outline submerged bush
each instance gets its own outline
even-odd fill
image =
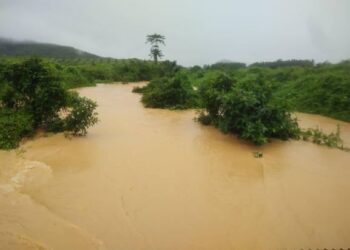
[[[291,117],[290,113],[284,108],[270,104],[271,92],[271,87],[260,77],[244,79],[236,83],[226,75],[219,75],[217,78],[202,85],[199,92],[205,112],[201,113],[198,120],[205,124],[212,124],[220,129],[223,133],[233,133],[244,139],[251,141],[255,144],[260,145],[267,143],[271,137],[286,140],[290,138],[297,138],[299,133],[297,121]]]
[[[197,105],[196,95],[191,85],[187,76],[182,74],[178,74],[171,78],[162,78],[155,80],[151,81],[148,85],[143,88],[139,88],[133,91],[136,92],[143,93],[141,101],[146,107],[157,108],[184,109],[194,107]]]
[[[20,141],[24,136],[28,136],[34,133],[34,129],[33,124],[34,122],[32,116],[22,111],[18,111],[13,109],[8,109],[2,108],[0,111],[0,149],[10,149],[18,147]]]
[[[70,95],[69,102],[69,107],[72,109],[64,120],[64,130],[70,132],[74,135],[83,136],[87,134],[87,128],[96,124],[98,120],[97,116],[97,112],[95,112],[97,105],[94,101],[84,97],[80,97],[75,93]]]
[[[301,130],[300,135],[300,139],[304,140],[305,141],[310,141],[316,144],[320,145],[324,145],[333,148],[337,148],[342,150],[349,151],[349,149],[345,147],[344,148],[343,141],[340,136],[340,128],[338,124],[336,132],[332,132],[328,134],[324,133],[321,129],[317,128],[310,128]]]

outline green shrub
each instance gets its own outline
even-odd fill
[[[47,122],[55,117],[60,108],[64,106],[66,102],[66,91],[60,83],[58,77],[56,77],[53,70],[50,65],[45,65],[39,58],[34,58],[26,61],[21,64],[15,64],[10,67],[9,68],[5,75],[8,82],[7,86],[2,96],[2,102],[5,107],[17,109],[23,109],[30,113],[34,119],[35,126],[45,126]]]
[[[178,74],[171,78],[163,78],[151,81],[146,87],[136,90],[144,94],[143,95],[141,101],[146,107],[157,108],[183,109],[194,107],[197,105],[196,95],[186,75]]]
[[[2,108],[0,111],[0,149],[12,149],[17,147],[20,141],[24,136],[28,136],[34,133],[33,121],[32,116],[22,111],[12,110],[14,109],[8,109]]]
[[[1,89],[0,94],[0,148],[10,149],[18,146],[19,142],[22,138],[31,134],[38,128],[53,132],[69,131],[74,135],[85,135],[87,132],[87,128],[93,125],[97,122],[96,103],[86,98],[80,97],[76,93],[72,93],[65,89],[56,75],[54,68],[51,64],[47,64],[37,58],[32,58],[21,63],[9,65],[4,73],[4,85]],[[61,111],[67,111],[67,116],[62,118]]]
[[[221,73],[212,78],[213,79],[209,78],[200,85],[199,92],[202,107],[205,108],[208,113],[208,116],[212,118],[210,120],[215,121],[218,118],[222,101],[222,98],[224,94],[229,92],[233,87],[235,82],[227,74]],[[204,114],[202,114],[200,119],[204,119]],[[205,119],[209,122],[209,119],[207,118]]]
[[[87,134],[87,129],[97,123],[98,119],[95,111],[97,104],[91,100],[87,98],[83,97],[79,97],[76,93],[72,93],[69,98],[69,106],[71,109],[67,116],[64,120],[64,130],[70,132],[74,135],[79,136],[83,136]]]
[[[220,129],[223,133],[233,133],[244,139],[251,141],[255,144],[260,145],[267,143],[270,138],[277,138],[281,139],[298,138],[299,130],[296,120],[292,118],[289,112],[283,108],[270,104],[271,92],[271,88],[264,80],[259,77],[253,79],[249,78],[235,83],[226,75],[219,75],[215,80],[203,85],[199,92],[201,97],[203,106],[206,112],[199,116],[198,120],[206,124],[211,123]]]

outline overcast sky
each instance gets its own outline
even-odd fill
[[[350,0],[158,0],[0,0],[0,36],[14,39],[31,40],[68,45],[100,55],[118,58],[148,58],[149,49],[145,42],[145,35],[156,32],[166,36],[165,59],[175,60],[182,65],[207,64],[222,60],[242,61],[247,63],[280,59],[314,59],[318,61],[337,61],[350,58]]]

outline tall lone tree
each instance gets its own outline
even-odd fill
[[[154,34],[148,35],[147,34],[147,38],[146,43],[150,43],[151,44],[150,55],[153,59],[156,64],[158,62],[158,58],[162,58],[163,56],[163,54],[159,46],[160,44],[165,45],[164,39],[165,41],[165,36],[155,33]]]

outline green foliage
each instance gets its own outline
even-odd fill
[[[74,136],[83,136],[87,134],[87,128],[92,126],[98,122],[97,113],[95,111],[97,104],[91,100],[87,98],[83,97],[79,97],[76,93],[71,93],[68,104],[71,110],[68,115],[64,120],[64,130],[71,132]]]
[[[168,61],[163,61],[156,64],[151,61],[135,59],[117,59],[105,58],[93,59],[89,58],[73,59],[68,59],[47,58],[41,59],[44,63],[44,64],[50,67],[60,79],[60,81],[66,89],[88,86],[93,86],[97,83],[104,82],[124,82],[147,81],[160,77],[172,76],[182,68],[174,62]],[[1,81],[2,71],[14,64],[19,64],[29,59],[25,57],[0,57],[0,92],[1,92],[3,81]]]
[[[234,85],[234,81],[226,74],[220,73],[213,78],[203,82],[199,89],[199,93],[201,102],[203,108],[205,108],[208,113],[208,115],[212,121],[216,120],[219,116],[221,111],[220,108],[221,108],[222,98],[224,94],[228,92],[232,89]],[[204,119],[203,115],[201,119]]]
[[[8,149],[16,147],[22,138],[32,133],[39,128],[54,132],[65,131],[70,131],[74,135],[85,135],[88,127],[94,125],[97,121],[97,113],[95,112],[96,104],[89,99],[80,97],[76,94],[71,93],[63,87],[58,78],[55,69],[52,65],[37,58],[32,58],[20,63],[15,63],[8,66],[2,75],[3,83],[0,93],[0,148]],[[64,110],[66,111],[66,117],[61,117],[60,113]]]
[[[18,146],[20,141],[24,136],[28,136],[33,134],[34,130],[34,122],[31,115],[28,114],[23,111],[5,108],[1,108],[0,111],[0,149],[12,149]]]
[[[67,121],[59,115],[62,110],[72,111],[66,89],[93,85],[97,82],[125,82],[151,80],[147,87],[134,89],[134,92],[143,94],[142,100],[147,107],[178,109],[201,107],[205,110],[196,118],[203,124],[211,124],[228,133],[234,133],[257,144],[262,144],[274,137],[285,139],[296,136],[298,129],[295,121],[287,110],[321,114],[350,122],[350,62],[346,61],[336,64],[325,63],[319,64],[306,60],[294,60],[258,63],[248,66],[242,63],[228,62],[221,62],[210,66],[185,68],[178,66],[175,62],[163,61],[156,64],[151,61],[134,59],[120,60],[108,58],[50,58],[29,60],[24,57],[0,57],[0,108],[19,111],[31,117],[34,129],[40,127],[50,131],[65,131],[68,125]],[[330,141],[321,144],[332,144]],[[315,143],[320,141],[315,138]]]
[[[223,133],[233,133],[244,139],[251,141],[255,144],[260,145],[267,143],[270,138],[277,138],[286,140],[290,138],[297,138],[299,130],[296,120],[291,118],[290,113],[285,109],[281,107],[275,106],[270,103],[271,95],[271,88],[261,77],[242,79],[236,83],[226,75],[220,75],[215,79],[207,83],[202,85],[199,91],[203,106],[206,112],[201,114],[197,120],[206,124],[211,123],[220,129]]]
[[[163,56],[163,54],[159,46],[161,44],[165,45],[164,40],[165,40],[165,36],[158,34],[154,33],[156,34],[147,35],[146,39],[146,43],[150,43],[151,44],[150,55],[153,59],[156,64],[158,62],[158,58],[162,58]]]
[[[228,72],[244,68],[246,67],[246,65],[245,63],[235,62],[226,61],[222,61],[208,66],[205,66],[206,69],[217,70],[224,72]]]
[[[146,87],[140,89],[136,89],[136,91],[143,93],[142,100],[143,104],[147,107],[156,108],[184,109],[194,107],[197,105],[195,96],[195,92],[192,87],[186,75],[178,74],[171,78],[162,78],[155,80],[151,81]]]
[[[317,69],[305,75],[301,75],[298,79],[288,82],[276,90],[275,95],[278,102],[282,102],[284,98],[290,101],[292,107],[296,110],[304,112],[320,114],[329,116],[350,122],[350,77],[348,73],[338,69],[328,68],[326,72],[325,69]]]
[[[186,78],[190,84],[186,84],[188,90],[194,94],[187,95],[189,103],[195,103],[195,107],[201,107],[205,110],[199,114],[196,119],[203,124],[216,126],[225,133],[234,133],[256,144],[260,145],[268,142],[270,138],[288,139],[300,137],[301,132],[295,119],[291,117],[290,111],[299,111],[323,114],[345,120],[350,120],[350,86],[349,75],[350,65],[347,61],[336,65],[329,64],[313,65],[313,61],[281,61],[274,65],[261,67],[253,66],[229,69],[229,66],[222,69],[218,66],[202,68],[198,66],[187,69],[182,69],[176,74]],[[172,77],[153,81],[147,87],[135,89],[132,91],[143,94],[143,101],[146,106],[164,108],[173,108],[177,106],[172,101],[178,96],[169,92],[184,89],[178,86],[173,88],[168,86]],[[193,107],[192,105],[179,105],[183,108]]]
[[[338,124],[336,132],[332,132],[328,134],[324,133],[321,129],[317,128],[310,128],[303,130],[301,130],[300,135],[300,139],[304,140],[305,141],[310,141],[316,144],[320,145],[324,145],[332,148],[336,148],[348,151],[349,149],[344,147],[343,142],[340,136],[340,128]]]
[[[52,68],[44,64],[38,59],[38,58],[34,58],[24,62],[21,64],[15,64],[11,66],[5,74],[6,79],[8,83],[2,96],[2,102],[5,107],[16,109],[24,109],[33,116],[34,120],[35,126],[45,126],[47,122],[54,118],[61,107],[65,106],[66,91],[62,86],[53,72]]]

